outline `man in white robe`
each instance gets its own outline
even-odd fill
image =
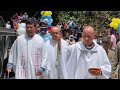
[[[44,78],[46,73],[47,59],[47,53],[45,43],[42,38],[42,37],[38,36],[40,35],[35,34],[36,28],[36,20],[32,19],[29,19],[26,24],[26,34],[19,36],[17,38],[13,44],[11,50],[9,54],[9,58],[7,66],[7,70],[10,72],[12,68],[13,68],[13,69],[15,73],[15,79],[42,79]]]
[[[59,28],[55,26],[56,27],[52,27],[51,32],[50,31],[52,38],[46,42],[47,49],[48,53],[48,65],[49,75],[49,79],[62,79],[66,78],[66,69],[65,65],[66,63],[64,59],[65,55],[64,57],[65,53],[65,47],[69,45],[66,41],[61,38],[61,32],[60,28]]]
[[[67,47],[66,58],[66,68],[68,77],[66,78],[71,79],[109,79],[111,72],[111,66],[110,61],[109,61],[106,53],[104,49],[99,45],[95,42],[93,41],[94,37],[94,31],[93,27],[89,26],[86,26],[83,31],[82,36],[83,34],[83,40],[78,42],[75,44],[71,45]]]

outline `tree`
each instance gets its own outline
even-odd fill
[[[120,11],[54,11],[55,13],[53,20],[54,18],[55,22],[56,23],[59,21],[58,16],[61,17],[62,22],[65,22],[69,20],[71,16],[73,19],[73,20],[77,22],[83,24],[81,23],[88,24],[94,26],[96,30],[104,30],[109,27],[109,25],[113,17],[114,19],[114,17],[119,18],[120,16]]]

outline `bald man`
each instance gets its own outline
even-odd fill
[[[51,32],[50,33],[52,37],[50,40],[46,41],[47,50],[48,54],[48,65],[49,75],[49,79],[65,79],[66,77],[66,69],[65,65],[66,63],[64,59],[65,55],[64,57],[65,53],[64,54],[65,50],[65,47],[69,45],[66,41],[61,38],[61,32],[60,28],[59,28],[55,26],[51,28]]]
[[[110,61],[109,61],[106,53],[104,49],[94,41],[93,41],[95,33],[94,28],[91,26],[87,26],[85,27],[84,27],[82,35],[83,40],[76,43],[76,44],[68,46],[66,50],[67,50],[66,53],[66,66],[67,76],[68,74],[67,78],[70,79],[109,79],[111,72],[111,66]]]

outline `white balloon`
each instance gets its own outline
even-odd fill
[[[20,23],[19,28],[26,28],[26,24],[24,23]]]
[[[51,19],[51,24],[53,21],[53,19]]]
[[[48,19],[47,19],[42,20],[48,22]]]
[[[25,28],[18,28],[17,33],[19,34],[17,35],[21,35],[25,34],[26,30]]]

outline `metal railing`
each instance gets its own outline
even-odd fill
[[[7,51],[9,46],[10,48],[17,37],[17,35],[16,31],[11,29],[7,29],[2,27],[1,29],[0,27],[0,72],[1,72],[3,65],[3,61],[7,56],[8,51],[7,53]]]

